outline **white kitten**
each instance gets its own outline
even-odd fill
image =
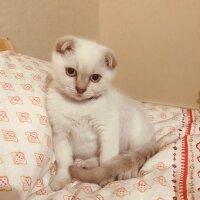
[[[52,80],[47,97],[47,108],[54,135],[53,137],[57,168],[57,175],[52,178],[51,185],[52,190],[59,190],[72,180],[69,171],[69,166],[73,164],[74,159],[79,158],[85,160],[81,166],[70,166],[71,175],[79,180],[93,182],[103,185],[115,179],[127,179],[136,176],[139,170],[149,156],[154,154],[157,148],[151,126],[143,112],[134,102],[110,86],[114,75],[115,67],[117,63],[112,51],[108,48],[91,41],[86,40],[71,36],[65,36],[57,41],[55,49],[53,53],[53,60]],[[95,167],[90,169],[84,169],[84,168]]]

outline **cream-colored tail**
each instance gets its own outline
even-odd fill
[[[72,177],[83,182],[87,182],[94,183],[98,184],[102,186],[112,181],[117,180],[123,180],[135,177],[137,177],[140,169],[146,161],[149,158],[154,155],[157,151],[157,149],[146,149],[146,151],[140,152],[131,152],[126,154],[122,154],[117,156],[108,162],[98,167],[91,168],[89,169],[82,168],[75,165],[70,166],[69,170]]]
[[[73,165],[69,168],[71,176],[76,179],[85,182],[87,182],[99,184],[101,185],[101,183],[107,180],[113,180],[117,179],[117,176],[125,171],[126,171],[130,170],[133,166],[133,155],[131,154],[124,154],[122,155],[116,156],[115,158],[101,166],[88,169],[87,169]]]
[[[111,172],[108,167],[98,167],[87,169],[79,167],[75,165],[73,165],[69,167],[70,172],[71,176],[72,177],[80,181],[85,182],[100,184],[102,180],[104,180],[108,178],[108,177],[112,177],[112,174],[109,172]]]

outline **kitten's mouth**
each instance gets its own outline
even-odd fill
[[[84,97],[84,94],[78,94],[78,93],[73,95],[69,95],[67,92],[63,91],[60,90],[61,93],[69,98],[78,102],[84,102],[92,100],[98,99],[104,94],[101,94],[89,97]]]
[[[75,96],[75,100],[81,101],[85,101],[91,99],[83,96],[85,95],[78,94]]]
[[[84,95],[80,94],[76,94],[75,98],[74,96],[75,100],[80,101],[87,101],[95,99],[97,99],[101,96],[103,95],[94,96],[88,97],[84,97]]]
[[[80,99],[84,99],[84,96],[81,94],[76,94],[75,97],[76,98]]]

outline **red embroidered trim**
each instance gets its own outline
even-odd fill
[[[182,144],[181,161],[181,171],[180,180],[179,184],[180,196],[182,200],[188,200],[187,191],[187,185],[188,167],[188,135],[190,135],[191,131],[191,129],[193,121],[192,110],[188,109],[187,111],[188,121],[188,126],[187,124],[185,135],[183,139],[182,137]]]
[[[188,120],[188,124],[186,128],[186,135],[190,135],[191,131],[191,129],[193,121],[192,111],[193,110],[189,109],[187,111]]]

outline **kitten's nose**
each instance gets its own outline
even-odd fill
[[[86,91],[86,88],[80,88],[76,86],[75,88],[77,92],[77,93],[82,94]]]

